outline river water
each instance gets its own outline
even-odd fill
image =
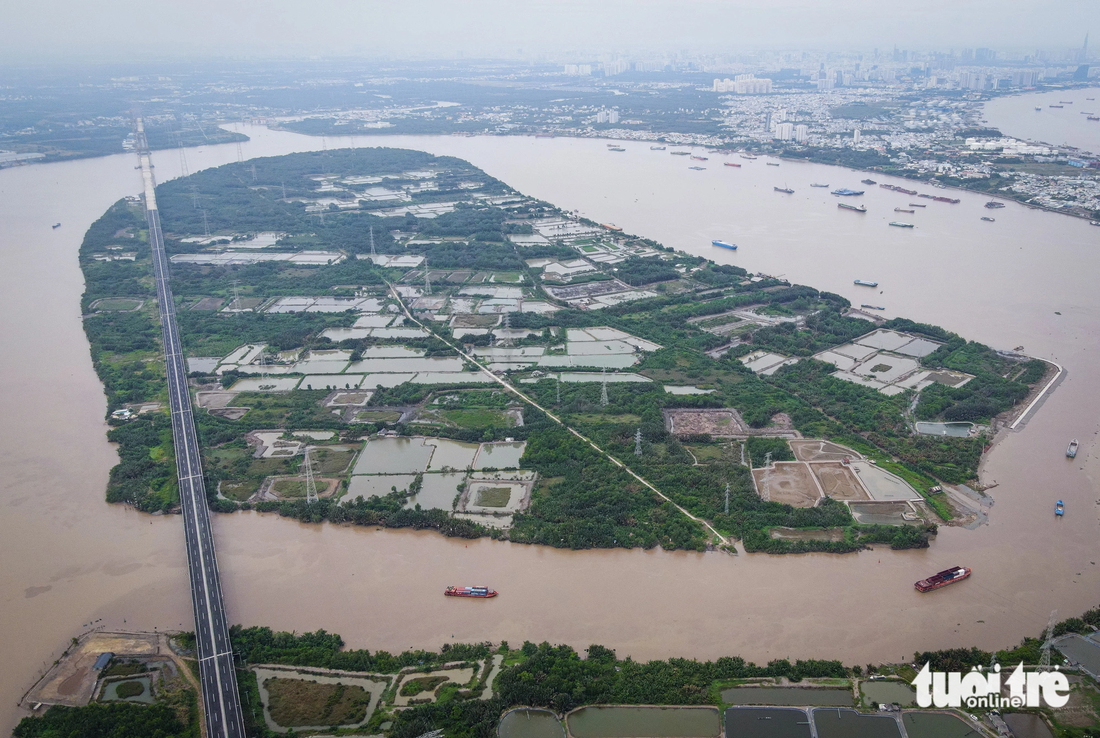
[[[1095,444],[1100,407],[1100,347],[1098,343],[1100,231],[1081,221],[1008,203],[992,224],[980,221],[983,197],[960,192],[961,205],[935,204],[868,186],[866,215],[837,210],[834,198],[809,183],[859,187],[860,173],[822,165],[741,160],[739,170],[712,156],[705,171],[688,171],[689,161],[630,142],[625,153],[609,153],[603,141],[488,137],[362,137],[326,145],[391,145],[461,156],[524,192],[688,251],[844,294],[858,304],[872,298],[893,314],[935,323],[998,348],[1018,346],[1066,365],[1068,377],[1019,431],[1007,435],[988,456],[983,473],[997,501],[988,524],[974,531],[944,528],[929,551],[779,557],[639,551],[564,551],[483,540],[468,543],[426,533],[315,526],[252,513],[213,517],[230,621],[301,631],[322,628],[341,633],[351,646],[393,650],[480,639],[603,644],[638,658],[740,655],[761,662],[780,657],[841,658],[847,663],[906,659],[918,648],[1006,645],[1042,630],[1052,606],[1068,617],[1098,603],[1100,590]],[[19,719],[15,703],[40,670],[89,622],[112,628],[192,627],[180,518],[155,518],[102,502],[114,452],[105,439],[105,403],[80,325],[77,250],[86,227],[116,199],[141,189],[133,155],[0,170],[0,338],[7,350],[0,353],[0,516],[2,653],[0,729]],[[247,126],[246,158],[322,148],[321,140]],[[969,582],[929,595],[916,594],[911,582],[955,563],[975,568]],[[451,601],[439,593],[445,585],[477,580],[493,585],[503,596],[488,602]],[[187,150],[190,171],[236,160],[235,145]],[[160,181],[179,175],[179,154],[163,151],[154,156]],[[1072,436],[1083,441],[1076,462],[1065,459],[1064,448]],[[910,200],[929,205],[913,216],[892,213]],[[712,237],[741,244],[737,253],[710,247]],[[880,281],[874,292],[851,285],[855,277]],[[1056,520],[1051,509],[1056,498],[1066,500],[1066,517]],[[911,231],[886,226],[897,217],[917,224]],[[786,184],[795,195],[773,192]]]
[[[996,98],[985,104],[983,114],[986,123],[1013,137],[1060,146],[1072,146],[1091,153],[1100,154],[1100,121],[1089,121],[1088,116],[1100,117],[1100,88],[1085,88],[1069,90],[1015,95]],[[1050,108],[1052,104],[1063,104],[1063,108]]]

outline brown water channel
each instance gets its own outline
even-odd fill
[[[1006,436],[986,459],[983,478],[997,484],[989,525],[973,531],[944,528],[929,551],[781,557],[636,551],[571,552],[489,541],[456,541],[425,533],[314,526],[252,513],[213,517],[230,621],[301,631],[323,628],[341,633],[351,646],[393,650],[480,639],[603,644],[636,658],[741,655],[759,662],[777,658],[841,658],[847,663],[904,659],[916,650],[960,646],[1001,647],[1041,631],[1053,606],[1067,616],[1095,605],[1100,585],[1097,500],[1100,472],[1093,452],[1100,413],[1100,231],[1085,222],[1009,204],[992,224],[979,222],[984,198],[962,192],[960,205],[931,203],[911,232],[885,226],[900,195],[869,187],[867,217],[838,212],[833,199],[807,184],[856,185],[863,175],[838,168],[784,161],[779,170],[760,161],[692,173],[680,158],[628,142],[626,154],[608,155],[603,141],[529,138],[363,137],[352,142],[327,139],[328,146],[385,144],[461,156],[522,191],[689,251],[840,293],[861,303],[853,278],[879,280],[886,312],[936,324],[1002,349],[1019,345],[1066,365],[1069,376],[1020,431]],[[78,246],[87,226],[118,198],[141,189],[132,155],[0,170],[0,340],[0,419],[0,590],[5,668],[0,676],[0,730],[19,719],[14,703],[71,638],[93,623],[114,628],[190,628],[192,618],[179,517],[151,517],[102,501],[116,453],[106,441],[105,403],[80,324]],[[241,146],[248,158],[322,148],[322,140],[246,127],[253,140]],[[957,563],[975,569],[969,581],[925,596],[914,592],[913,581]],[[445,585],[472,581],[489,584],[502,593],[492,602],[450,602],[440,595]],[[186,151],[190,171],[236,160],[235,145]],[[177,154],[154,154],[162,182],[179,171]],[[1083,444],[1075,462],[1064,458],[1065,443],[1076,436]],[[737,253],[710,248],[712,237],[738,242]],[[1055,521],[1050,505],[1066,500],[1066,518]],[[771,186],[786,183],[797,193],[776,197]]]

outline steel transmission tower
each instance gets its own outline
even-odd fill
[[[308,505],[319,500],[318,497],[312,467],[310,455],[310,448],[307,444],[304,461],[306,481],[306,501]]]
[[[424,274],[425,286],[425,295],[431,295],[431,286],[429,273],[430,271],[427,258],[426,256],[424,264],[425,268]]]
[[[635,447],[634,454],[639,457],[643,456],[642,455],[642,433],[639,427],[635,434]]]
[[[373,235],[373,225],[370,228],[370,255],[372,258],[372,263],[377,255]]]
[[[730,492],[730,485],[728,482],[725,489],[725,500],[724,511],[727,516],[729,514]]]
[[[1058,610],[1053,610],[1050,615],[1044,641],[1042,648],[1039,668],[1047,670],[1050,668],[1051,655],[1051,651],[1053,644],[1053,633]]]
[[[605,407],[609,404],[607,388],[606,370],[603,370],[603,376],[601,386],[601,407]]]

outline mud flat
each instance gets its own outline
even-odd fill
[[[758,492],[764,500],[789,504],[795,507],[814,507],[823,498],[807,463],[800,462],[776,462],[773,466],[761,469],[753,469],[752,472]]]

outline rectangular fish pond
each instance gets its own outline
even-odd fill
[[[815,708],[812,712],[814,724],[818,738],[902,738],[899,726],[893,715],[867,715],[848,709]]]
[[[860,688],[866,702],[882,704],[897,704],[902,707],[916,706],[914,689],[905,682],[896,680],[877,680],[875,681],[865,681],[861,683]]]
[[[569,734],[575,738],[718,738],[721,733],[720,715],[716,707],[664,707],[600,706],[581,708],[569,714],[566,719]]]
[[[812,738],[808,714],[802,710],[787,708],[757,708],[731,707],[725,711],[725,734],[727,738]]]
[[[853,692],[849,689],[831,688],[775,687],[734,687],[721,691],[721,698],[723,702],[736,705],[777,705],[840,706],[849,707],[854,704]]]
[[[977,726],[962,718],[947,713],[915,712],[909,712],[903,714],[903,722],[907,735],[911,738],[981,738],[985,735]]]
[[[497,734],[499,738],[565,738],[565,731],[561,723],[552,713],[545,710],[523,708],[510,711],[505,714],[498,725]]]

